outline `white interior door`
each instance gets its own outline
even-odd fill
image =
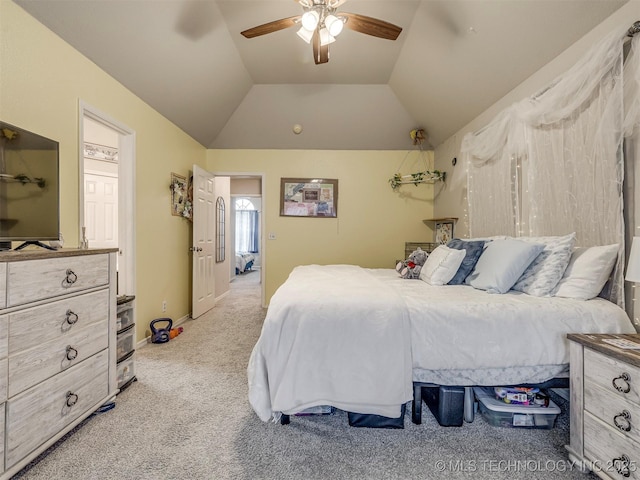
[[[193,171],[193,246],[191,247],[193,260],[192,299],[192,318],[197,318],[215,306],[215,301],[215,200],[214,175],[194,164]]]
[[[85,173],[84,179],[85,211],[85,219],[86,235],[91,248],[118,248],[118,176]]]

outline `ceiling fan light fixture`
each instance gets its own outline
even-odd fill
[[[320,18],[319,13],[315,10],[309,10],[302,15],[301,20],[302,26],[306,29],[310,31],[315,30],[318,24]]]
[[[327,29],[328,28],[323,28],[319,30],[320,40],[320,45],[323,46],[329,45],[335,41],[335,38],[331,35]]]
[[[303,27],[302,27],[297,31],[297,35],[301,38],[307,43],[310,44],[313,36],[313,31],[308,30]]]
[[[335,37],[340,34],[344,27],[344,23],[342,19],[334,15],[330,14],[325,19],[324,24],[328,31],[331,36]]]

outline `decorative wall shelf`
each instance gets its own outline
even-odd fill
[[[438,222],[457,222],[458,218],[456,217],[444,217],[442,218],[424,219],[423,222],[424,223],[428,226],[432,226],[434,224]]]
[[[425,152],[422,147],[423,142],[425,141],[427,136],[425,130],[421,128],[418,128],[410,131],[410,137],[414,146],[418,146],[418,149],[409,150],[402,161],[397,171],[388,181],[394,191],[398,189],[401,185],[412,184],[416,186],[420,184],[432,184],[440,181],[444,182],[446,179],[446,172],[435,170],[429,170],[427,161],[424,157]],[[421,158],[424,164],[424,169],[414,173],[403,175],[400,171],[407,158],[413,151],[418,151]]]
[[[442,172],[437,170],[430,171],[425,169],[425,171],[417,172],[412,174],[402,175],[400,173],[396,173],[393,177],[389,179],[389,183],[394,190],[405,184],[413,184],[413,185],[434,183],[438,181],[446,181],[446,172]]]
[[[46,184],[45,179],[39,177],[31,178],[23,174],[12,175],[8,174],[0,174],[0,178],[3,182],[12,183],[20,183],[23,185],[30,184],[34,184],[41,188],[45,188]]]

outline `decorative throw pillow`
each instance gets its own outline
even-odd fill
[[[470,285],[477,289],[485,290],[490,293],[504,293],[508,292],[531,262],[544,250],[544,245],[535,243],[525,242],[514,239],[506,239],[504,240],[494,240],[487,245],[477,262],[473,272],[467,277],[465,283]]]
[[[458,239],[454,239],[447,243],[448,247],[453,249],[464,250],[466,253],[458,270],[452,279],[447,283],[450,285],[458,285],[463,284],[466,278],[473,270],[478,260],[484,249],[485,241],[471,241]]]
[[[555,296],[587,300],[597,297],[607,281],[616,262],[619,249],[618,243],[613,245],[576,248],[572,254],[569,264],[555,291]]]
[[[539,243],[545,245],[543,250],[534,260],[524,272],[512,288],[512,289],[526,293],[533,296],[543,297],[552,295],[555,288],[561,280],[570,260],[576,238],[575,232],[564,236],[542,237],[518,237],[519,240],[535,243]]]
[[[432,285],[443,285],[450,281],[456,273],[465,256],[465,251],[450,248],[444,245],[439,245],[428,257],[420,272],[420,279]]]

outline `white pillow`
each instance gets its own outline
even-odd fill
[[[561,279],[569,263],[575,242],[576,236],[575,232],[564,236],[542,237],[519,237],[518,239],[524,241],[544,244],[544,249],[527,268],[522,275],[512,287],[513,290],[521,291],[530,295],[542,297],[551,295]]]
[[[477,262],[473,272],[468,276],[465,282],[477,289],[485,290],[490,293],[505,293],[510,290],[524,271],[541,252],[544,248],[544,244],[531,243],[513,239],[490,241]]]
[[[555,296],[585,300],[596,298],[607,281],[616,262],[619,248],[618,244],[606,245],[608,246],[585,247],[574,249],[568,266],[555,291]]]
[[[461,250],[450,248],[444,245],[440,245],[429,255],[420,272],[420,279],[432,285],[445,285],[454,277],[466,254],[466,250]]]

